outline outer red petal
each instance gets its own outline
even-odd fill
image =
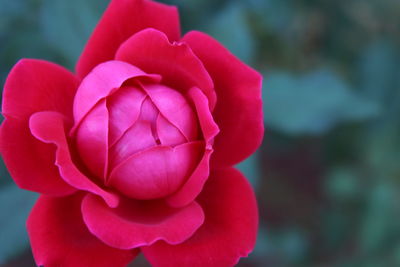
[[[231,168],[213,171],[198,200],[205,212],[205,222],[191,238],[182,244],[173,246],[161,241],[151,246],[141,248],[145,256],[154,267],[172,267],[176,266],[185,267],[211,267],[232,266],[236,264],[240,258],[248,255],[252,250],[255,244],[258,225],[258,215],[255,197],[251,187],[244,176],[242,176],[236,169]]]
[[[180,37],[180,28],[178,11],[175,7],[147,0],[112,0],[88,42],[80,58],[76,67],[77,74],[81,78],[85,77],[96,65],[114,58],[115,53],[120,45],[122,43],[132,35],[141,30],[148,28],[155,28],[165,33],[171,41],[177,41]]]
[[[162,75],[162,83],[183,93],[194,87],[200,88],[209,99],[211,109],[215,106],[216,98],[213,83],[209,75],[201,62],[187,45],[182,43],[170,43],[166,35],[161,32],[154,29],[146,29],[134,35],[121,45],[116,54],[116,59],[128,62],[148,73],[154,73]]]
[[[168,206],[160,201],[139,201],[126,199],[122,200],[119,206],[114,209],[109,208],[101,199],[92,195],[87,195],[84,200],[82,206],[82,211],[84,220],[90,231],[105,243],[113,247],[124,249],[129,249],[152,244],[158,240],[164,240],[171,244],[178,244],[188,239],[202,224],[204,220],[204,215],[200,206],[195,201],[183,208],[175,209]]]
[[[262,78],[259,73],[247,66],[234,56],[220,44],[215,40],[205,34],[198,32],[190,32],[183,37],[182,41],[186,42],[203,63],[213,79],[218,100],[213,116],[221,130],[220,134],[216,137],[214,146],[215,152],[212,159],[215,164],[221,166],[227,166],[235,164],[243,160],[253,153],[258,147],[262,140],[264,130],[263,125],[262,103],[261,96],[261,86]]]
[[[73,99],[78,85],[78,81],[74,75],[64,68],[50,62],[32,59],[22,59],[12,69],[8,76],[4,87],[2,109],[3,115],[8,118],[28,119],[31,114],[39,111],[50,110],[60,112],[70,119],[72,116],[72,107]]]
[[[119,199],[116,195],[105,190],[104,190],[83,174],[80,171],[75,165],[72,159],[66,137],[65,132],[64,119],[60,113],[54,112],[38,112],[31,116],[29,126],[33,135],[40,140],[46,143],[51,143],[57,145],[56,160],[55,164],[59,167],[61,176],[67,183],[76,188],[94,193],[102,197],[106,201],[109,206],[114,207],[118,205]]]
[[[30,133],[28,124],[29,116],[37,111],[52,110],[60,112],[68,117],[72,117],[72,102],[78,83],[77,79],[70,72],[59,66],[49,62],[30,59],[23,59],[16,64],[8,76],[4,89],[3,95],[2,112],[6,119],[3,123],[0,130],[0,152],[11,175],[17,184],[22,188],[46,194],[57,195],[64,195],[72,193],[75,189],[66,184],[60,177],[58,170],[54,164],[55,160],[55,151],[52,145],[45,144],[35,139]]]
[[[108,162],[109,122],[109,113],[106,104],[106,100],[103,99],[87,114],[80,124],[76,131],[76,135],[75,142],[77,151],[83,164],[87,167],[91,174],[95,176],[100,181],[105,182],[105,178],[107,177]]]
[[[55,148],[50,145],[44,144],[31,135],[27,122],[14,119],[10,120],[6,119],[1,126],[0,131],[0,151],[7,168],[15,182],[18,186],[24,189],[46,194],[58,196],[67,195],[76,191],[76,189],[68,185],[60,176],[58,169],[55,165]]]
[[[62,198],[54,198],[41,196],[35,205],[27,221],[27,227],[34,256],[37,265],[48,267],[107,267],[111,266],[116,267],[125,267],[128,263],[134,259],[139,250],[121,250],[109,247],[103,243],[90,233],[83,222],[80,209],[82,200],[82,195],[76,194],[71,196]]]
[[[205,152],[197,167],[184,185],[173,195],[167,198],[167,202],[172,206],[176,207],[185,206],[195,199],[201,191],[205,182],[207,181],[209,175],[210,165],[210,158],[213,151],[212,146],[214,138],[218,133],[219,129],[212,117],[206,96],[197,88],[193,88],[189,91],[188,96],[192,101],[196,109],[204,139],[206,143]]]

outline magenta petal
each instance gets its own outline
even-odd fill
[[[199,164],[185,184],[174,194],[166,199],[171,206],[178,207],[186,205],[195,199],[201,191],[208,178],[210,169],[210,157],[213,152],[212,147],[212,142],[220,130],[214,121],[208,106],[207,98],[205,96],[198,88],[192,88],[189,92],[189,96],[194,103],[199,118],[200,124],[206,143],[206,150]]]
[[[159,138],[162,145],[169,146],[174,146],[187,142],[187,141],[183,134],[162,115],[160,114],[157,119],[157,133]]]
[[[109,122],[109,144],[112,145],[121,137],[126,130],[132,126],[135,121],[139,118],[141,107],[146,95],[142,90],[134,87],[124,87],[119,90],[113,95],[107,99],[107,105],[109,112],[110,119]]]
[[[65,133],[64,118],[62,114],[55,112],[39,112],[32,115],[29,122],[29,127],[33,135],[42,142],[55,144],[57,146],[56,159],[56,164],[58,167],[62,178],[69,184],[77,189],[89,191],[102,197],[106,201],[109,206],[113,207],[117,206],[119,200],[117,196],[104,190],[90,180],[89,178],[82,174],[72,161]]]
[[[106,101],[102,100],[87,114],[80,124],[76,132],[76,144],[81,160],[90,171],[93,174],[100,180],[104,181],[107,169],[108,159],[108,125],[109,121],[108,116],[108,111],[106,105]]]
[[[23,120],[28,120],[30,115],[36,112],[48,110],[59,112],[72,119],[72,105],[74,95],[79,84],[77,78],[70,72],[64,68],[53,63],[41,60],[31,59],[22,59],[15,65],[9,74],[4,86],[2,108],[2,114],[7,118],[13,118]]]
[[[163,78],[163,83],[183,93],[193,87],[197,87],[201,89],[209,99],[211,108],[215,107],[216,99],[213,82],[208,73],[201,62],[192,51],[189,46],[184,43],[170,43],[166,35],[158,30],[152,29],[146,29],[137,33],[131,37],[121,45],[116,54],[116,59],[130,63],[149,73],[155,73],[160,74]]]
[[[53,145],[45,144],[33,137],[29,130],[29,116],[36,112],[46,110],[53,110],[61,113],[72,119],[72,105],[74,95],[78,86],[78,81],[72,73],[57,65],[46,61],[30,59],[22,59],[11,69],[4,86],[2,101],[2,115],[6,118],[0,127],[0,153],[14,181],[22,188],[45,194],[60,196],[70,194],[76,190],[64,182],[59,173],[58,168],[54,165],[55,159],[55,150]]]
[[[33,208],[27,222],[27,228],[35,261],[38,266],[54,267],[58,266],[67,267],[124,267],[136,257],[138,250],[121,250],[110,247],[106,245],[89,232],[83,221],[81,211],[82,194],[76,194],[70,197],[56,198],[41,196]]]
[[[217,104],[213,113],[214,118],[220,128],[220,134],[215,138],[214,148],[215,152],[212,158],[212,163],[219,167],[233,165],[243,160],[253,153],[258,147],[262,140],[264,128],[262,109],[261,90],[262,77],[259,73],[243,63],[215,40],[203,33],[197,32],[190,32],[183,37],[182,41],[186,42],[201,60],[214,81],[218,100]]]
[[[137,32],[147,28],[155,28],[165,33],[171,41],[177,41],[180,37],[180,33],[179,16],[176,7],[171,6],[147,0],[112,0],[89,40],[80,58],[76,67],[77,73],[80,78],[84,77],[97,65],[103,62],[113,59],[118,48],[124,41]]]
[[[203,142],[193,142],[181,145],[174,148],[163,146],[157,146],[135,154],[122,163],[113,170],[108,181],[109,185],[114,187],[127,196],[138,199],[152,199],[166,196],[176,191],[189,176],[199,161],[199,155],[204,148]]]
[[[109,156],[110,158],[110,171],[119,164],[135,153],[139,152],[141,150],[149,148],[157,145],[153,137],[152,132],[151,123],[144,121],[138,121],[127,131],[117,143],[110,148]]]
[[[95,105],[98,102],[103,98],[107,97],[121,86],[127,79],[138,77],[143,77],[157,82],[160,81],[160,76],[156,75],[150,75],[145,73],[136,67],[124,62],[118,61],[108,61],[97,66],[85,77],[78,89],[75,96],[73,109],[75,122],[75,126],[76,128],[83,118]]]
[[[197,140],[198,134],[198,121],[194,112],[189,104],[182,94],[176,91],[163,85],[145,84],[143,87],[146,92],[157,107],[162,115],[171,123],[178,128],[187,139],[189,141],[193,141]]]
[[[119,206],[114,209],[110,208],[100,199],[93,195],[87,195],[82,204],[82,211],[84,220],[87,226],[92,233],[105,243],[112,247],[123,249],[130,249],[150,245],[159,240],[163,240],[170,244],[179,244],[191,237],[196,230],[203,224],[204,219],[204,215],[200,206],[195,201],[183,208],[177,209],[169,207],[164,203],[160,201],[139,201],[126,199],[122,200]]]
[[[232,168],[213,171],[201,194],[197,200],[204,210],[205,216],[204,224],[200,227],[192,237],[182,244],[176,245],[170,245],[163,242],[158,242],[150,246],[140,248],[153,267],[196,267],[205,266],[210,267],[233,266],[239,261],[240,257],[244,257],[248,255],[254,247],[256,239],[258,224],[258,216],[257,205],[254,193],[246,178],[239,172]]]
[[[141,109],[140,120],[148,122],[152,124],[152,127],[155,127],[156,123],[156,120],[159,114],[159,112],[158,110],[151,99],[150,98],[146,98],[145,101],[144,101]]]
[[[206,149],[202,158],[197,166],[186,182],[177,192],[166,198],[166,200],[170,206],[175,207],[181,207],[186,205],[194,200],[201,192],[205,183],[209,177],[210,169],[210,158],[213,152],[214,151],[210,149]]]
[[[188,93],[189,97],[193,102],[195,106],[199,120],[201,129],[203,133],[204,138],[207,143],[211,145],[215,137],[219,132],[219,127],[215,122],[212,115],[208,104],[208,100],[201,90],[197,88],[192,88]]]
[[[22,188],[44,194],[56,196],[61,196],[70,194],[76,191],[76,188],[72,187],[63,180],[60,176],[59,170],[55,164],[55,149],[53,145],[43,143],[34,137],[29,130],[28,122],[15,119],[7,119],[0,125],[0,153],[12,177],[17,185]]]

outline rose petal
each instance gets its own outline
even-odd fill
[[[167,197],[166,200],[170,206],[175,207],[182,207],[190,203],[199,195],[203,188],[203,187],[209,176],[210,168],[210,158],[213,152],[213,149],[206,149],[202,158],[197,166],[193,172],[181,188],[176,192],[170,196]]]
[[[130,156],[140,151],[157,145],[152,134],[151,123],[143,121],[138,121],[133,125],[115,145],[110,148],[110,172],[119,164],[125,160]]]
[[[2,114],[7,118],[18,118],[22,120],[28,120],[30,115],[36,112],[48,110],[60,112],[70,119],[72,116],[72,105],[74,96],[78,86],[78,81],[74,75],[62,67],[46,61],[31,59],[22,59],[12,69],[8,76],[4,87],[2,109]]]
[[[55,164],[55,150],[54,146],[43,143],[35,138],[29,131],[28,122],[15,119],[6,119],[2,124],[0,130],[0,152],[7,168],[15,182],[18,186],[24,189],[34,191],[43,194],[58,196],[68,195],[76,191],[76,189],[67,184],[61,177],[58,169]]]
[[[204,139],[207,143],[207,144],[212,145],[214,139],[219,132],[219,128],[217,124],[216,124],[209,108],[208,101],[206,97],[201,90],[197,88],[193,88],[189,90],[188,95],[193,102],[196,109],[200,124],[201,129],[203,133]]]
[[[7,78],[3,93],[2,113],[6,118],[0,129],[0,152],[7,167],[12,177],[21,188],[51,195],[68,195],[76,190],[63,181],[55,164],[55,148],[51,145],[45,144],[39,141],[31,135],[28,125],[29,116],[33,113],[44,110],[55,110],[62,113],[68,117],[72,118],[72,102],[78,83],[77,79],[67,70],[55,64],[41,60],[23,59],[14,66]]]
[[[29,127],[33,135],[42,142],[55,144],[57,146],[56,159],[55,163],[58,167],[62,178],[69,184],[77,189],[89,191],[102,197],[106,201],[109,206],[113,207],[117,206],[119,201],[117,196],[102,189],[79,171],[72,161],[65,133],[64,120],[62,114],[54,112],[39,112],[32,115],[29,122]]]
[[[180,33],[179,16],[176,7],[170,6],[152,1],[142,0],[112,0],[89,40],[77,64],[76,69],[79,77],[83,79],[96,65],[114,58],[115,53],[120,45],[133,34],[145,28],[155,28],[165,33],[171,41],[177,41],[180,37]]]
[[[193,101],[199,118],[200,124],[206,144],[206,150],[199,164],[193,173],[181,189],[180,189],[174,194],[167,198],[168,203],[172,206],[177,207],[185,206],[196,198],[201,191],[205,182],[207,181],[209,175],[210,165],[210,157],[213,152],[212,145],[214,138],[220,130],[214,121],[208,106],[207,98],[205,96],[198,88],[192,88],[189,92],[189,98]]]
[[[253,153],[261,143],[263,135],[263,122],[261,92],[261,84],[262,78],[260,74],[243,63],[234,56],[219,43],[205,34],[198,32],[190,32],[183,37],[182,41],[188,43],[193,51],[201,60],[213,79],[218,98],[218,102],[214,112],[213,111],[214,118],[221,130],[220,134],[216,137],[214,146],[215,152],[213,156],[213,164],[226,166],[235,164],[243,160]]]
[[[258,224],[258,216],[256,200],[251,187],[245,178],[236,169],[231,168],[213,171],[201,194],[197,200],[204,209],[205,217],[205,222],[190,239],[183,243],[178,245],[170,245],[160,241],[151,246],[141,248],[145,256],[154,267],[172,267],[176,266],[187,267],[199,267],[206,266],[211,267],[230,266],[234,266],[240,258],[248,255],[254,247],[256,239]]]
[[[148,96],[143,103],[142,107],[141,108],[140,120],[143,121],[150,123],[152,125],[152,129],[156,127],[156,121],[159,114],[159,111],[152,101]]]
[[[150,75],[145,73],[136,67],[124,62],[118,61],[109,61],[96,66],[93,70],[82,82],[77,91],[75,96],[73,109],[75,122],[75,128],[77,127],[85,115],[103,98],[108,96],[120,87],[127,80],[133,78],[142,78],[157,82],[161,79],[159,75]]]
[[[140,89],[133,87],[124,87],[119,90],[113,95],[107,99],[107,105],[109,113],[110,118],[109,123],[109,144],[112,145],[130,128],[139,117],[141,109],[142,104],[146,96],[146,94]]]
[[[187,142],[187,140],[178,128],[177,128],[168,121],[164,116],[160,114],[157,119],[157,134],[159,138],[162,145],[167,146],[174,146],[182,144],[186,142]]]
[[[81,210],[82,194],[76,194],[72,196],[61,198],[54,198],[41,196],[35,205],[27,221],[27,228],[36,264],[39,266],[53,267],[57,266],[70,267],[124,267],[137,256],[139,250],[121,250],[110,247],[106,245],[90,233],[87,228],[82,219]]]
[[[174,148],[163,146],[157,146],[133,155],[123,162],[113,170],[108,181],[109,185],[114,187],[127,196],[137,199],[152,199],[166,196],[176,191],[189,176],[199,162],[200,153],[205,150],[203,142],[193,142],[181,145]]]
[[[137,33],[131,37],[121,45],[116,54],[116,59],[130,63],[140,68],[149,73],[156,73],[162,75],[163,79],[163,83],[184,93],[192,87],[197,87],[201,89],[209,99],[211,109],[215,106],[216,99],[213,82],[204,67],[201,61],[198,59],[187,45],[183,43],[175,43],[171,44],[168,40],[167,36],[163,33],[154,29],[147,29]]]
[[[81,160],[92,174],[101,181],[105,181],[105,177],[107,172],[108,156],[108,130],[109,116],[105,100],[102,100],[87,114],[80,124],[76,131],[76,146]]]
[[[193,141],[197,140],[198,134],[198,121],[194,112],[189,104],[182,94],[170,88],[160,84],[144,84],[143,88],[157,107],[162,115],[171,123],[178,128],[187,139],[189,141]]]
[[[168,206],[160,201],[140,201],[124,199],[117,208],[112,209],[105,205],[103,201],[93,195],[87,195],[83,201],[82,210],[84,220],[90,231],[105,243],[113,247],[123,249],[128,249],[150,245],[159,240],[163,240],[171,244],[178,244],[189,238],[202,224],[204,220],[204,215],[200,206],[195,202],[181,209],[175,209]]]

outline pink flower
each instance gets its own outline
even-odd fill
[[[21,187],[41,194],[28,219],[27,226],[35,261],[38,265],[72,267],[126,266],[141,251],[153,266],[232,266],[253,250],[256,237],[258,218],[255,196],[247,180],[232,166],[248,157],[260,144],[263,134],[263,124],[261,106],[261,76],[236,58],[211,37],[199,32],[189,32],[181,38],[177,9],[173,7],[146,0],[112,0],[78,61],[75,74],[50,62],[24,58],[14,66],[6,81],[3,97],[3,113],[6,119],[1,126],[0,151],[15,182]]]

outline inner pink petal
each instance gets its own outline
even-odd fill
[[[203,136],[208,145],[212,145],[215,137],[219,132],[219,128],[215,121],[211,112],[209,108],[208,100],[202,91],[198,88],[194,87],[189,90],[188,95],[189,99],[193,101],[197,115],[199,119],[199,123],[202,131],[203,132]]]
[[[65,132],[65,125],[64,127],[65,119],[61,113],[45,111],[36,113],[31,116],[29,122],[29,127],[33,136],[46,143],[51,143],[57,146],[56,155],[56,166],[58,166],[61,177],[70,185],[78,189],[87,191],[102,197],[109,207],[116,207],[119,203],[119,196],[105,190],[100,187],[80,171],[75,164],[72,159],[69,146]]]
[[[183,135],[183,134],[162,115],[160,114],[157,119],[157,130],[158,136],[162,145],[171,146],[175,146],[187,142],[186,138]]]
[[[145,99],[146,95],[141,89],[133,87],[123,87],[110,97],[107,100],[107,106],[110,114],[109,129],[109,142],[111,146],[122,136],[124,132],[128,130],[132,125],[139,117],[142,104],[144,99]]]
[[[151,123],[143,120],[139,120],[126,132],[116,144],[111,147],[109,151],[110,163],[110,170],[119,164],[127,158],[133,154],[138,152],[141,150],[157,145],[153,137]]]
[[[194,170],[200,159],[202,150],[204,151],[204,142],[191,142],[173,148],[165,146],[157,146],[135,154],[122,163],[113,170],[108,181],[109,185],[114,187],[127,196],[138,199],[150,199],[164,197],[176,191]]]
[[[134,78],[149,80],[156,81],[154,82],[160,81],[161,77],[158,75],[152,75],[146,73],[134,66],[125,62],[119,61],[107,61],[96,66],[82,81],[76,93],[74,100],[73,112],[74,114],[75,125],[78,125],[87,113],[103,98],[107,97],[117,89],[121,87],[126,80]],[[75,128],[70,131],[74,133]]]
[[[140,116],[140,120],[143,121],[150,123],[151,125],[152,134],[156,142],[159,143],[159,138],[156,129],[156,121],[159,114],[159,112],[151,100],[147,97],[143,103],[141,112]]]
[[[102,180],[104,179],[104,175],[106,171],[106,166],[108,159],[108,152],[107,154],[108,146],[108,113],[105,100],[102,100],[93,108],[81,122],[76,132],[76,141],[77,149],[82,160],[89,170],[93,174],[98,178]]]
[[[183,95],[176,91],[166,86],[159,84],[144,84],[143,88],[147,93],[150,97],[153,102],[157,107],[162,115],[170,122],[179,129],[188,141],[192,141],[197,140],[198,136],[198,121],[196,116],[193,110]]]

